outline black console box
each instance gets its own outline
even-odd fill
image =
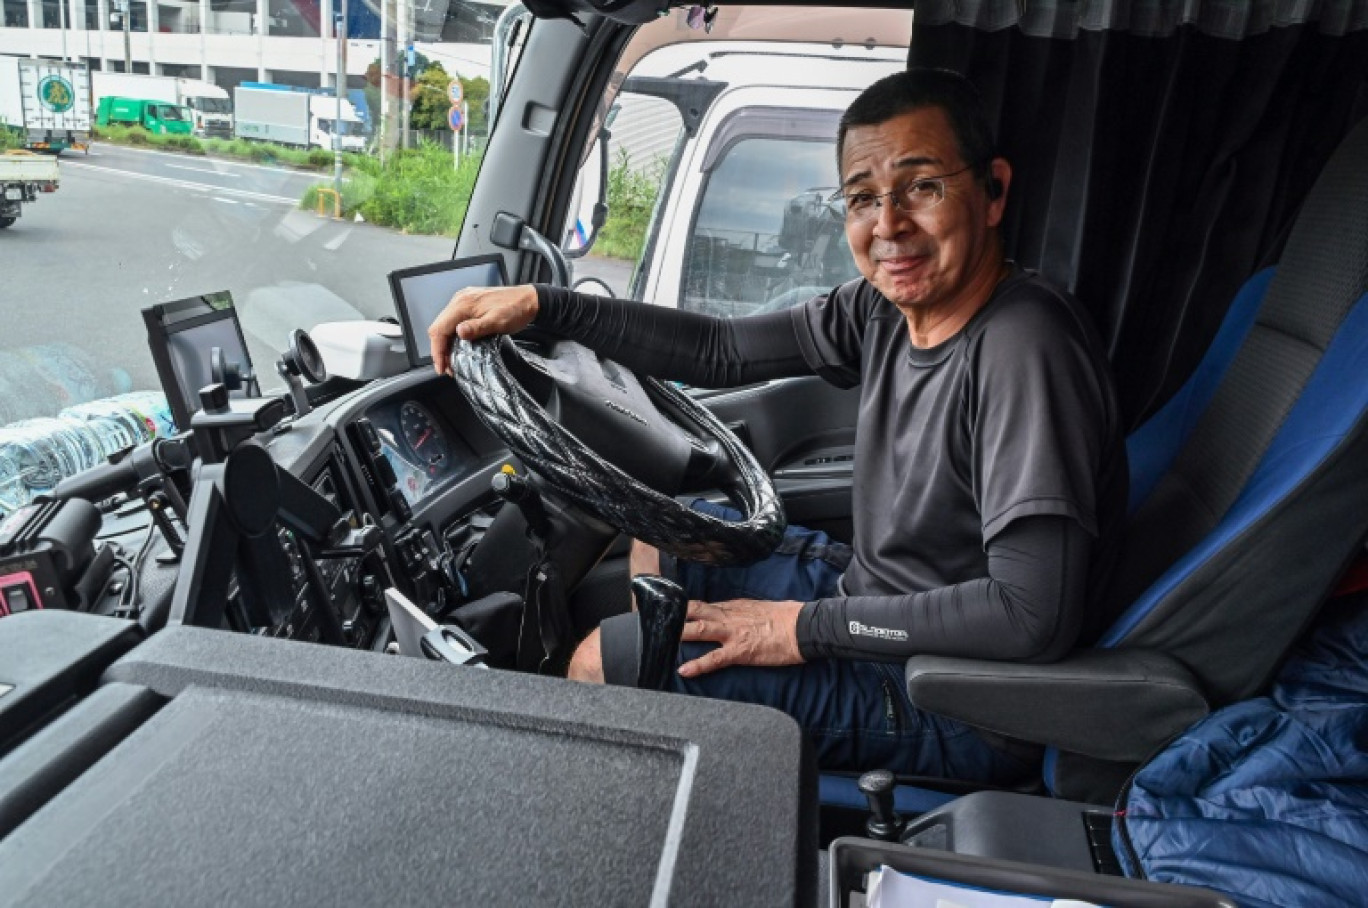
[[[7,786],[44,797],[8,835],[0,828],[0,890],[7,905],[454,905],[497,904],[620,905],[812,904],[816,897],[815,775],[795,723],[774,710],[526,676],[193,628],[170,628],[111,663],[96,690],[0,760],[0,804]],[[98,733],[107,741],[88,750],[88,770],[32,782]]]
[[[1231,899],[1210,890],[1147,882],[1012,861],[952,853],[851,837],[837,838],[830,846],[829,905],[833,908],[864,908],[868,872],[881,866],[970,890],[985,890],[1046,899],[1084,900],[1090,903],[1125,908],[1237,908]]]

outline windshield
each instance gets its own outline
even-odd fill
[[[364,128],[362,123],[343,120],[340,128],[336,131],[342,135],[364,135]],[[332,134],[336,121],[332,119],[320,118],[318,122],[319,129],[326,134]]]
[[[155,430],[172,431],[172,414],[193,412],[199,376],[229,377],[244,390],[279,391],[277,364],[295,328],[395,318],[389,273],[451,259],[491,127],[491,77],[514,71],[529,28],[511,25],[521,6],[438,0],[384,23],[389,6],[352,3],[345,25],[342,83],[348,108],[337,137],[337,44],[330,18],[263,18],[264,35],[254,33],[256,15],[215,9],[208,18],[173,21],[214,39],[192,42],[194,62],[149,60],[144,40],[125,44],[130,59],[97,55],[112,43],[66,36],[78,59],[23,61],[49,89],[49,101],[72,99],[62,114],[73,149],[60,154],[58,187],[0,217],[6,332],[0,340],[0,512],[5,512]],[[912,15],[904,9],[853,16],[848,8],[809,9],[799,18],[769,7],[727,7],[705,28],[682,9],[638,32],[620,62],[599,112],[617,111],[606,161],[587,146],[563,241],[580,252],[573,275],[617,296],[730,315],[790,306],[853,275],[848,248],[823,198],[834,182],[833,119],[860,87],[904,65]],[[197,109],[229,109],[231,118],[195,120],[174,130],[89,115],[106,96],[129,98],[128,69],[142,74],[135,87],[171,121],[186,118],[165,100],[186,95],[185,81],[213,81],[232,101],[195,97]],[[203,335],[173,331],[162,316],[208,297],[236,320]],[[92,433],[92,420],[111,411],[126,430]],[[25,21],[0,28],[0,39],[29,40]],[[595,231],[592,211],[601,198],[609,205],[607,224]],[[0,142],[22,146],[27,132],[0,129]],[[497,33],[515,46],[495,47]]]
[[[254,373],[264,393],[284,386],[275,369],[292,329],[396,316],[387,277],[392,270],[450,259],[490,128],[486,114],[494,25],[504,5],[440,0],[408,12],[407,22],[381,24],[383,5],[352,3],[346,24],[344,89],[351,108],[339,131],[347,137],[340,183],[334,183],[334,148],[309,128],[310,95],[336,96],[336,38],[327,15],[318,33],[318,18],[267,19],[265,37],[252,33],[254,14],[213,9],[206,18],[161,15],[162,26],[211,36],[183,43],[193,59],[148,56],[147,34],[125,43],[67,28],[68,60],[33,60],[79,101],[66,111],[74,144],[93,136],[88,155],[74,147],[59,154],[57,190],[20,205],[18,218],[0,217],[0,265],[6,329],[0,339],[0,514],[136,439],[139,424],[169,427],[167,411],[151,404],[164,389],[149,344],[143,309],[220,292],[231,299],[245,343],[244,369]],[[96,122],[94,87],[127,98],[130,84],[89,78],[104,68],[148,73],[137,89],[154,102],[178,96],[177,79],[210,80],[235,99],[188,98],[197,110],[233,113],[232,125],[198,122],[172,103],[151,104],[163,121],[191,121],[196,133],[165,133],[150,126]],[[40,446],[89,415],[81,406],[114,398],[132,408],[133,433],[62,445],[59,460],[45,459]],[[57,37],[57,18],[31,29],[23,16],[0,27],[0,50]],[[398,35],[411,53],[386,54],[381,34]],[[22,134],[0,127],[0,149],[24,145]],[[453,94],[460,98],[460,131],[449,125]],[[0,117],[17,127],[5,94],[0,90]],[[331,197],[317,190],[341,190],[336,218]],[[335,114],[323,123],[330,136]]]
[[[231,101],[226,98],[204,97],[195,97],[188,99],[188,106],[198,111],[208,113],[232,113]]]

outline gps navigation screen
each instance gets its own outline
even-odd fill
[[[493,255],[445,262],[395,271],[389,277],[397,311],[404,333],[411,366],[427,365],[432,362],[431,347],[427,332],[432,323],[455,294],[464,288],[504,286],[506,282],[501,255]]]
[[[241,397],[251,392],[252,363],[230,294],[226,290],[147,307],[142,312],[148,334],[149,348],[177,427],[182,430],[189,429],[189,417],[200,408],[199,391],[216,380],[228,382],[232,396]],[[219,374],[215,374],[216,360]]]

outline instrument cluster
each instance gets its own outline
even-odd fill
[[[450,429],[445,420],[429,404],[412,399],[384,403],[366,412],[379,437],[383,454],[393,468],[399,489],[410,506],[414,506],[450,482],[463,476],[475,460],[474,453],[460,436]]]

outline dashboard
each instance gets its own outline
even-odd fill
[[[290,580],[290,597],[272,600],[268,605],[271,624],[252,628],[255,633],[310,642],[338,642],[353,646],[364,644],[379,625],[374,609],[362,611],[363,558],[355,555],[331,557],[310,548],[294,531],[281,525],[276,531],[278,543],[285,556]],[[360,528],[362,521],[354,507],[340,496],[335,464],[329,463],[310,484],[311,488],[340,511],[350,528]],[[318,614],[319,605],[333,612],[328,617]]]
[[[274,597],[266,614],[229,609],[229,624],[255,634],[362,648],[382,648],[389,635],[383,590],[393,586],[435,616],[448,612],[473,594],[460,573],[502,503],[491,491],[490,479],[508,462],[507,455],[450,383],[430,373],[415,372],[356,390],[315,410],[269,440],[271,458],[305,483],[340,513],[350,531],[380,531],[380,544],[368,553],[335,550],[307,540],[282,524],[275,532],[288,574],[289,597]]]
[[[277,516],[266,547],[245,541],[225,552],[217,537],[193,530],[196,514],[167,511],[175,540],[169,541],[143,500],[136,496],[105,516],[97,541],[120,560],[125,579],[114,576],[85,607],[96,614],[135,618],[153,630],[171,620],[215,624],[240,633],[367,649],[383,649],[391,638],[384,590],[394,587],[435,618],[444,619],[464,603],[496,590],[468,583],[463,573],[504,502],[493,492],[492,479],[512,462],[502,444],[487,430],[451,382],[432,373],[417,371],[360,387],[343,388],[302,417],[255,435],[278,471],[293,476],[291,505],[282,490],[275,503]],[[163,475],[167,486],[183,503],[191,503],[197,488],[189,465]],[[487,547],[506,551],[511,565],[526,554],[521,524],[511,544]],[[190,602],[219,605],[177,605],[172,602],[185,577],[191,578]],[[500,590],[520,589],[526,561],[518,567],[518,583],[506,582]],[[193,610],[173,618],[173,609]],[[205,618],[205,608],[222,618]]]
[[[336,395],[316,402],[311,413],[254,436],[278,470],[295,478],[290,483],[328,512],[306,532],[278,511],[271,556],[246,566],[247,595],[230,582],[223,625],[241,633],[382,650],[391,638],[384,590],[395,588],[436,621],[459,624],[487,646],[498,640],[519,646],[521,602],[510,625],[506,610],[486,620],[474,615],[499,593],[523,595],[538,551],[528,532],[527,510],[507,504],[494,487],[507,494],[509,481],[494,482],[503,472],[524,472],[451,382],[425,369],[360,386],[329,388]],[[722,401],[710,396],[708,405],[750,437],[773,468],[792,518],[809,526],[849,512],[849,448],[815,432],[805,445],[779,449],[773,438],[792,435],[787,422],[808,422],[815,409],[850,414],[843,391],[816,407],[791,405],[790,399],[808,402],[827,385],[813,381],[764,389],[774,401],[755,419],[753,390],[741,389]],[[565,586],[576,631],[584,633],[625,603],[625,546],[615,530],[548,497],[542,501],[559,530],[547,553]],[[152,629],[164,625],[185,566],[140,556],[137,563],[162,572],[161,579],[140,584],[159,601],[136,611]],[[242,567],[241,552],[220,557]],[[187,470],[183,499],[192,500]],[[215,625],[216,617],[188,622]],[[121,605],[105,614],[128,613]]]

